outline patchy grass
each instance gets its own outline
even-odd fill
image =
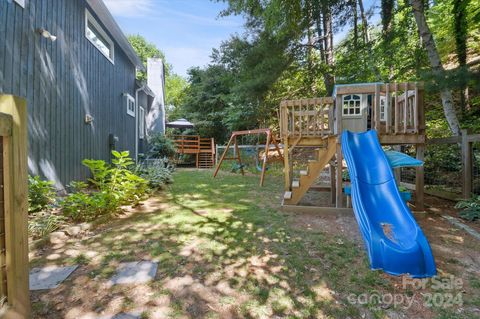
[[[268,176],[262,189],[258,185],[258,176],[242,176],[221,172],[217,180],[211,177],[212,171],[182,170],[175,174],[175,182],[164,195],[151,199],[135,211],[98,229],[82,240],[73,239],[33,254],[32,264],[82,264],[65,285],[47,292],[36,292],[32,295],[35,318],[77,318],[94,313],[114,313],[139,310],[145,318],[307,318],[386,318],[402,315],[409,317],[420,315],[424,318],[447,318],[453,314],[457,317],[474,317],[478,301],[479,281],[473,276],[470,285],[477,297],[469,299],[468,308],[437,309],[424,307],[421,293],[399,288],[399,280],[369,269],[369,264],[361,244],[341,235],[314,228],[307,230],[292,226],[292,216],[278,210],[282,189],[281,178]],[[108,287],[105,283],[120,262],[143,259],[153,260],[159,263],[155,281],[145,285]],[[407,309],[401,305],[388,307],[380,301],[373,299],[360,304],[351,300],[352,296],[380,294],[406,294],[415,299],[415,305]]]

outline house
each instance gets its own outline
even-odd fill
[[[101,0],[1,0],[0,5],[0,93],[17,95],[26,99],[28,106],[29,151],[28,166],[31,174],[37,174],[54,182],[60,190],[72,180],[82,180],[88,177],[89,172],[80,162],[86,158],[110,160],[112,149],[129,151],[134,158],[146,149],[145,138],[148,128],[162,132],[164,114],[164,88],[163,62],[156,60],[151,61],[157,66],[149,76],[159,78],[148,82],[162,87],[152,88],[136,80],[136,71],[143,68],[142,63],[109,11]]]

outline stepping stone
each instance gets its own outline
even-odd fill
[[[141,319],[141,314],[139,313],[121,313],[114,315],[97,317],[96,319]]]
[[[111,285],[120,284],[140,284],[148,282],[153,280],[156,274],[158,265],[156,262],[146,261],[141,261],[137,262],[133,262],[121,263],[117,269],[117,273],[111,278],[109,282]]]
[[[53,289],[57,287],[61,283],[76,269],[77,269],[78,265],[74,265],[72,266],[61,267],[57,266],[49,266],[42,268],[35,268],[30,271],[29,278],[30,286],[30,290],[36,290]]]

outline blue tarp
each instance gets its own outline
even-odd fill
[[[402,167],[414,167],[423,166],[423,161],[419,160],[416,159],[403,153],[395,151],[385,151],[385,154],[391,167],[393,168]]]

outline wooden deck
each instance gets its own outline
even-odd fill
[[[212,168],[215,164],[215,154],[216,150],[215,146],[215,142],[213,138],[203,138],[198,135],[173,135],[171,137],[175,145],[177,154],[196,154],[196,168]]]

